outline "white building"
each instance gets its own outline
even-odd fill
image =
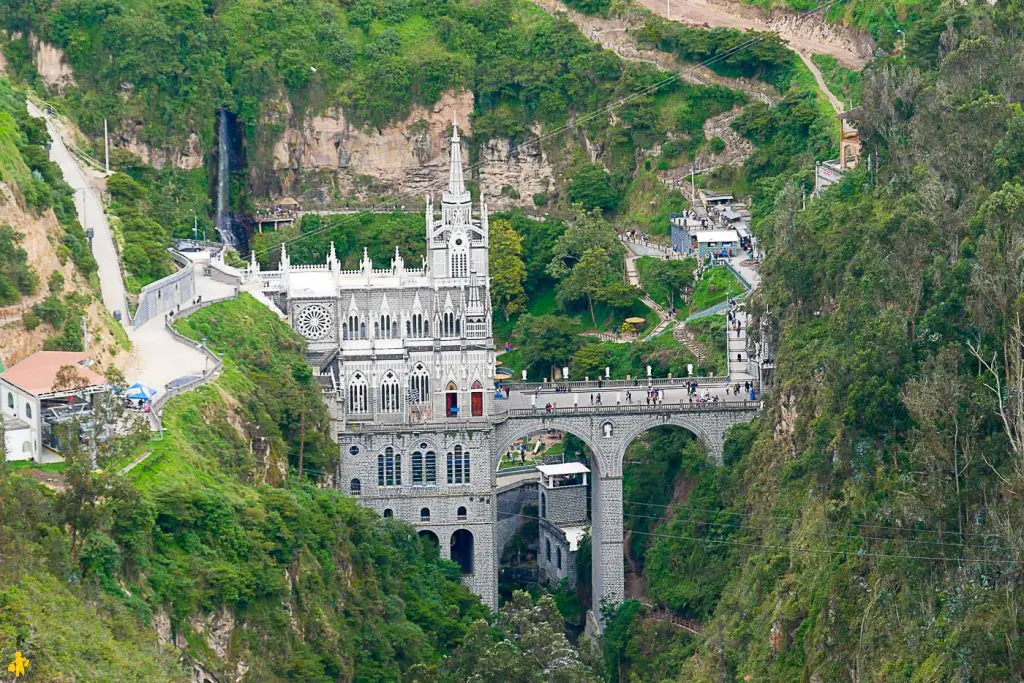
[[[497,602],[496,507],[493,494],[494,474],[490,465],[490,419],[494,397],[495,350],[492,335],[489,283],[487,206],[481,201],[476,216],[463,177],[460,140],[456,126],[451,139],[450,176],[437,213],[429,196],[424,217],[426,254],[421,263],[407,265],[397,248],[388,264],[374,264],[365,250],[358,269],[343,271],[332,244],[326,263],[319,265],[292,265],[283,246],[279,271],[262,271],[253,257],[245,276],[247,283],[255,283],[288,317],[293,328],[308,340],[308,359],[320,379],[335,422],[341,457],[338,473],[339,486],[386,517],[398,517],[417,526],[421,534],[439,544],[441,555],[460,564],[467,584],[492,608]]]
[[[0,413],[3,417],[6,459],[42,462],[59,455],[61,447],[57,425],[77,420],[80,426],[86,426],[91,419],[95,398],[100,394],[109,393],[111,388],[106,379],[89,368],[90,360],[84,353],[70,352],[43,351],[30,356],[0,374]],[[64,367],[74,368],[74,377],[59,376]]]

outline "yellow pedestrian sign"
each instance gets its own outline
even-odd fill
[[[8,672],[13,673],[15,678],[18,678],[26,675],[26,669],[29,667],[30,661],[22,655],[22,651],[15,651],[14,659],[8,666]]]

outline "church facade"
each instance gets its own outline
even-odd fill
[[[358,270],[343,270],[332,246],[324,265],[292,265],[283,245],[278,271],[262,271],[253,257],[246,274],[247,282],[257,284],[308,342],[307,357],[324,389],[340,450],[337,484],[385,517],[396,517],[414,525],[420,533],[439,545],[441,555],[458,563],[468,586],[493,608],[497,602],[496,501],[490,455],[490,436],[494,391],[495,350],[492,334],[488,256],[488,220],[486,204],[481,200],[476,212],[464,182],[458,126],[453,127],[449,179],[437,211],[428,196],[424,215],[426,255],[419,264],[407,264],[397,248],[389,264],[374,264],[365,249]]]

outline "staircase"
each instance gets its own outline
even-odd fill
[[[747,355],[747,328],[749,317],[745,311],[737,310],[734,315],[741,325],[738,335],[727,322],[728,373],[731,381],[738,382],[757,379],[748,372]]]

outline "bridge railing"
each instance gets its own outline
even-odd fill
[[[735,401],[661,403],[657,405],[628,404],[564,407],[536,407],[507,410],[507,417],[511,418],[550,415],[604,415],[649,414],[700,413],[729,411],[744,411],[761,410],[762,401],[737,400]]]
[[[641,377],[625,380],[578,380],[539,382],[504,382],[502,386],[507,387],[512,391],[549,391],[554,392],[563,386],[573,390],[590,390],[621,388],[628,389],[651,386],[660,388],[669,387],[684,387],[688,381],[696,381],[701,388],[709,386],[724,386],[731,383],[728,376],[711,376],[705,377],[686,376],[671,378],[651,378]]]

